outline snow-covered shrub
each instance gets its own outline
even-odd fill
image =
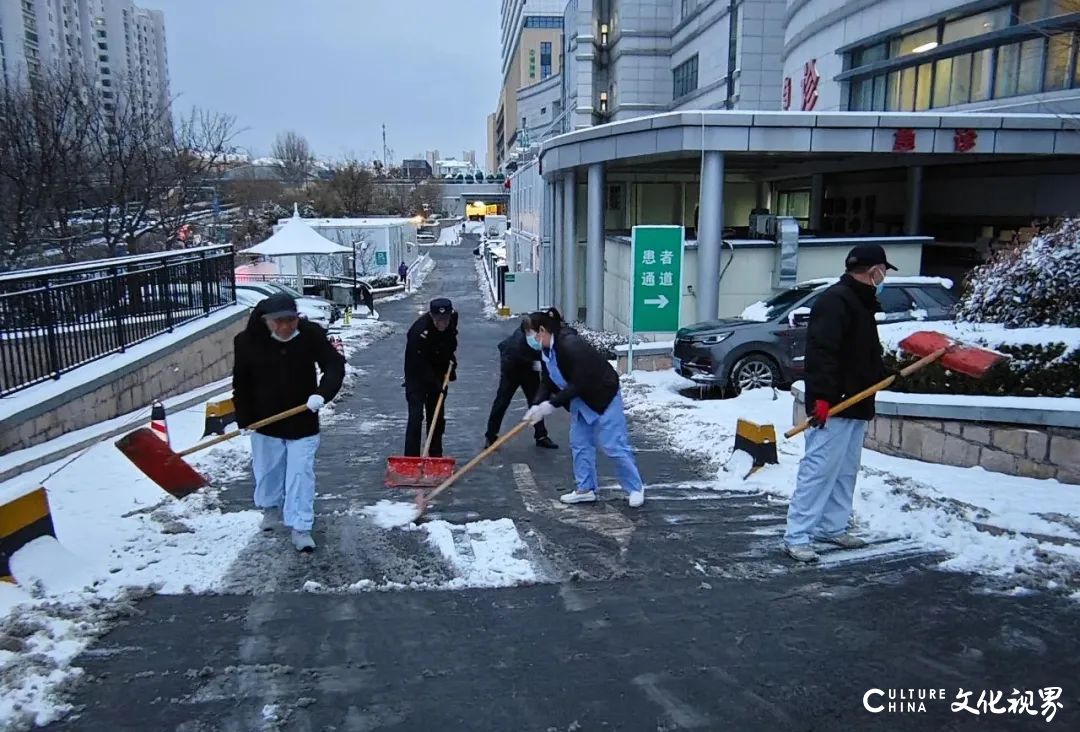
[[[1058,223],[1054,228],[1035,238],[1028,245],[996,255],[990,262],[975,269],[968,280],[966,290],[957,309],[957,319],[973,322],[996,322],[1012,327],[1027,327],[1045,325],[1080,326],[1080,219],[1065,219]]]
[[[367,279],[368,284],[374,289],[380,289],[384,288],[395,287],[401,284],[397,275],[385,275],[373,278]]]
[[[1061,342],[1029,345],[996,345],[992,349],[1009,356],[1009,360],[997,364],[982,377],[977,379],[947,371],[939,364],[933,364],[894,383],[889,390],[909,393],[1008,396],[1080,397],[1080,349]],[[891,370],[902,368],[918,359],[914,357],[888,350],[885,355],[886,367]]]
[[[598,331],[590,329],[580,322],[574,322],[570,326],[575,329],[582,338],[588,342],[609,360],[614,360],[616,356],[615,347],[619,345],[626,345],[630,339],[625,335],[607,331]],[[635,337],[634,344],[643,342],[639,337]]]

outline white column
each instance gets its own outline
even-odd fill
[[[577,262],[576,203],[577,182],[576,171],[572,169],[564,174],[563,189],[563,218],[564,244],[563,277],[564,287],[563,316],[568,321],[575,321],[578,317],[578,285]]]
[[[587,190],[588,200],[587,223],[586,278],[586,326],[595,330],[602,330],[604,323],[604,232],[606,201],[605,171],[603,163],[593,163],[588,168],[588,179]]]
[[[696,312],[698,321],[715,319],[718,314],[719,297],[718,292],[723,231],[724,159],[722,152],[709,151],[704,153],[702,180],[700,185],[699,218],[697,234],[697,279]]]

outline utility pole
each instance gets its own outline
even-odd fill
[[[386,126],[384,123],[382,127],[383,159],[384,169],[389,170],[389,149],[387,143]]]

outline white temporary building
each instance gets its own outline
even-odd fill
[[[369,278],[395,274],[401,262],[411,266],[419,255],[416,233],[421,220],[417,218],[385,217],[370,217],[366,218],[327,218],[303,219],[304,224],[313,232],[331,242],[355,252],[355,266],[358,277]],[[306,261],[323,271],[327,266],[308,258]],[[291,223],[291,218],[279,223],[281,231]],[[337,270],[327,269],[326,274],[335,274]]]
[[[266,240],[248,249],[244,253],[276,258],[291,257],[293,263],[277,262],[282,273],[295,268],[297,289],[303,292],[304,257],[337,257],[346,254],[352,254],[353,249],[336,243],[318,233],[309,225],[308,221],[301,218],[298,211],[294,205],[294,215],[288,219]],[[318,265],[320,261],[316,258],[314,270],[323,274],[331,274]]]

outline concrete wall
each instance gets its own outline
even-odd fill
[[[246,324],[250,312],[243,310],[234,317],[213,324],[194,335],[177,341],[169,341],[168,336],[160,336],[162,347],[155,353],[0,421],[0,453],[24,449],[145,407],[149,418],[149,408],[154,399],[177,395],[226,377],[231,373],[233,362],[232,339]]]
[[[936,420],[879,415],[871,422],[863,446],[883,453],[935,463],[964,467],[980,466],[989,471],[1034,478],[1054,478],[1063,483],[1080,485],[1080,430],[1056,427],[1035,427],[1008,423],[950,419]],[[795,391],[796,399],[793,411],[794,424],[801,423],[806,417],[801,393]]]

